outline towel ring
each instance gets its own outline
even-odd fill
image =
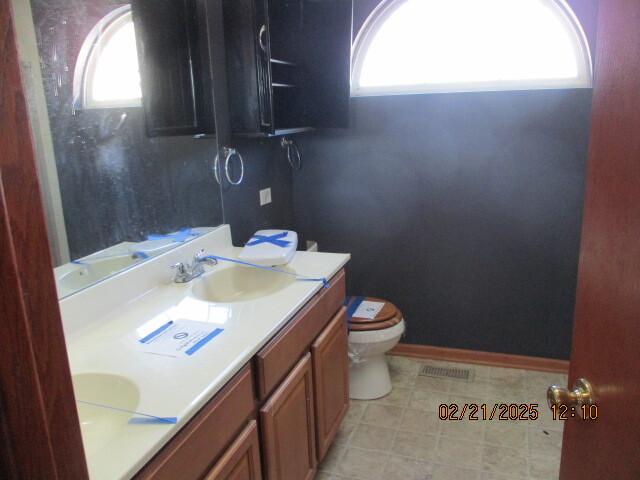
[[[226,179],[232,185],[236,186],[242,183],[244,176],[244,162],[239,150],[238,152],[235,148],[223,146],[223,152],[225,157],[224,168]],[[230,170],[230,164],[233,156],[237,156],[240,166],[240,174],[237,180],[232,180]],[[220,173],[220,161],[219,154],[217,154],[214,161],[214,172],[215,178],[218,184],[221,184]]]
[[[236,149],[229,147],[224,147],[225,159],[225,174],[228,181],[231,185],[239,185],[242,183],[244,175],[244,164],[243,159],[240,153]],[[229,167],[231,158],[235,155],[237,156],[240,166],[240,174],[237,180],[233,181],[231,178]]]
[[[297,145],[294,141],[287,137],[282,137],[281,144],[282,148],[286,149],[287,153],[287,157],[289,164],[293,170],[301,170],[301,157],[299,149]],[[293,156],[297,160],[294,162]],[[295,153],[292,155],[292,151]]]

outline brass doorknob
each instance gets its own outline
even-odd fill
[[[573,390],[569,390],[555,385],[550,386],[547,391],[547,399],[549,407],[564,405],[568,407],[573,407],[578,408],[584,405],[591,405],[593,402],[593,390],[590,383],[585,378],[580,378],[574,383]]]

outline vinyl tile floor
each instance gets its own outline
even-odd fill
[[[558,480],[563,423],[553,419],[546,403],[546,389],[551,384],[567,385],[566,375],[561,374],[414,359],[397,356],[387,356],[394,390],[386,397],[371,401],[351,401],[350,407],[334,443],[318,470],[317,480]],[[423,365],[469,369],[469,380],[452,379],[420,375]],[[455,417],[459,416],[464,405],[478,404],[477,421],[468,420],[471,412],[468,407],[462,420],[440,420],[440,404],[456,404],[460,407]],[[516,404],[506,414],[507,420],[499,420],[500,406],[490,420],[494,404]],[[520,419],[520,412],[528,414],[529,404],[537,404],[538,418]]]

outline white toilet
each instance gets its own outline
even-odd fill
[[[356,310],[355,306],[363,300],[368,301],[385,303],[380,312],[372,319],[362,318],[354,316],[349,316],[349,394],[351,399],[369,400],[383,397],[391,392],[392,386],[385,354],[398,343],[405,330],[405,323],[401,313],[395,305],[383,299],[374,298],[350,297],[346,303],[348,310],[351,314]]]

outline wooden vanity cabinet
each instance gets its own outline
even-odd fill
[[[332,279],[328,288],[321,291],[282,330],[270,343],[257,354],[255,370],[258,380],[258,394],[261,399],[274,383],[278,385],[260,411],[264,468],[265,475],[268,480],[300,480],[313,477],[317,465],[325,456],[348,409],[348,334],[345,309],[342,305],[345,293],[345,272],[341,272]],[[284,371],[285,380],[279,380]],[[292,360],[295,366],[291,368]]]
[[[314,398],[311,362],[311,357],[308,352],[299,362],[261,409],[260,416],[262,431],[264,468],[267,480],[309,480],[314,477],[317,464],[315,445],[315,435]]]
[[[255,357],[255,369],[258,399],[262,402],[282,381],[287,374],[304,354],[309,351],[310,346],[341,307],[345,297],[345,274],[342,270],[331,279],[328,288],[320,290],[276,335]]]
[[[238,441],[238,435],[256,415],[256,400],[253,385],[253,375],[251,367],[247,365],[228,382],[218,394],[204,406],[136,476],[136,480],[177,480],[199,480],[210,471],[211,467],[227,450],[233,444]]]
[[[262,480],[258,431],[256,420],[252,420],[225,453],[210,472],[206,475],[205,480]]]
[[[231,379],[196,415],[136,476],[136,480],[261,480],[311,480],[334,439],[348,406],[348,371],[346,311],[343,305],[345,294],[345,272],[340,270],[330,281],[328,287],[320,290],[255,356],[252,361]]]

